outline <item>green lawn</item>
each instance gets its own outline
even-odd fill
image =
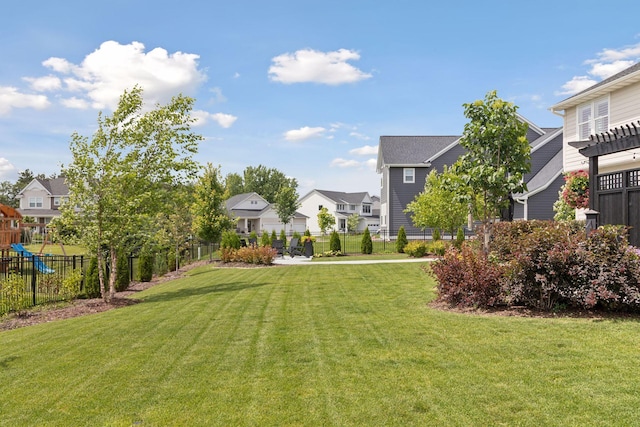
[[[281,426],[476,425],[533,426],[640,425],[640,330],[637,320],[537,319],[464,315],[433,310],[426,305],[434,297],[433,284],[416,264],[376,264],[372,265],[319,265],[249,269],[196,269],[189,277],[163,284],[136,295],[146,302],[118,310],[0,333],[0,425],[117,426]]]

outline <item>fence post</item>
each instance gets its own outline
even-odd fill
[[[36,278],[37,273],[35,257],[35,255],[31,257],[32,277],[31,283],[32,293],[32,300],[34,307],[36,304],[36,300],[37,280],[37,276]]]

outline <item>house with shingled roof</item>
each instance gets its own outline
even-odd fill
[[[239,194],[231,197],[225,201],[225,206],[229,215],[237,221],[236,231],[241,234],[248,234],[254,231],[258,234],[275,231],[278,233],[283,229],[289,235],[296,231],[303,234],[307,227],[307,217],[298,211],[295,214],[290,223],[285,226],[280,220],[274,206],[258,194],[254,192]]]
[[[640,247],[640,163],[640,91],[640,62],[552,106],[550,110],[563,118],[563,163],[565,171],[589,170],[589,208],[597,213],[599,224],[610,224],[625,225],[629,227],[629,242]]]
[[[32,217],[36,223],[45,225],[51,222],[52,219],[61,216],[60,207],[64,201],[69,199],[69,189],[63,176],[58,178],[46,179],[35,178],[20,191],[16,196],[20,203],[18,211],[23,217]],[[43,230],[36,230],[41,232]]]
[[[413,226],[410,214],[404,212],[407,206],[424,188],[427,175],[433,170],[442,171],[444,165],[451,166],[465,151],[459,142],[461,136],[381,136],[378,147],[377,172],[381,174],[380,229],[386,235],[392,237],[396,235],[400,227],[404,226],[407,234],[419,235],[425,232]],[[527,122],[529,126],[527,136],[531,146],[531,172],[524,176],[528,187],[527,192],[513,195],[514,201],[510,215],[514,219],[552,219],[554,214],[552,207],[564,182],[562,162],[562,128],[541,128],[519,115],[520,120]]]
[[[358,216],[358,223],[357,232],[363,232],[368,226],[370,232],[374,233],[378,231],[379,227],[379,214],[376,214],[379,209],[378,201],[375,196],[371,197],[368,192],[356,192],[352,193],[314,189],[300,198],[300,206],[299,211],[308,217],[307,224],[309,231],[313,234],[321,234],[317,216],[319,211],[324,207],[336,218],[335,230],[342,231],[347,230],[347,221],[348,217],[354,214]]]

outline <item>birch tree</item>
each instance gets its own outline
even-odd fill
[[[73,160],[63,170],[70,192],[70,200],[62,206],[64,220],[72,221],[78,229],[82,243],[98,257],[101,296],[107,301],[114,297],[117,272],[117,248],[159,212],[167,209],[170,192],[166,189],[192,179],[197,168],[193,158],[202,137],[192,132],[190,127],[194,120],[190,116],[194,99],[180,95],[175,97],[166,105],[157,105],[151,110],[144,110],[142,89],[136,85],[132,90],[123,92],[116,109],[111,116],[98,115],[97,129],[91,138],[75,133],[71,136],[70,148]],[[105,286],[104,272],[107,261],[110,270],[108,286]]]

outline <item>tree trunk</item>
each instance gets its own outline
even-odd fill
[[[113,299],[115,295],[115,285],[117,277],[117,253],[116,248],[112,246],[110,249],[110,259],[111,263],[110,267],[109,288],[109,301]]]
[[[104,275],[105,267],[105,262],[102,251],[98,247],[97,256],[97,260],[99,280],[100,294],[103,300],[107,301],[107,296],[105,292],[105,279]]]

